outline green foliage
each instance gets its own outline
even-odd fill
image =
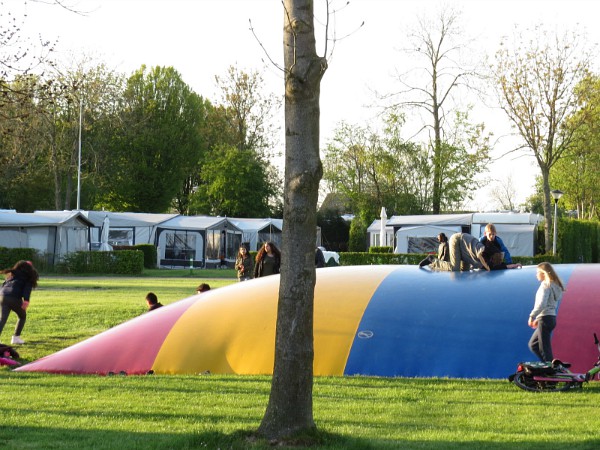
[[[0,270],[1,270],[13,267],[16,262],[22,260],[31,261],[36,262],[35,259],[36,253],[35,249],[27,248],[12,248],[0,247]]]
[[[271,217],[271,212],[269,200],[277,196],[281,183],[276,173],[270,170],[269,166],[259,160],[254,152],[247,150],[240,150],[234,147],[218,146],[211,150],[201,169],[202,181],[195,194],[191,196],[190,211],[194,214],[201,214],[236,217]]]
[[[370,246],[368,250],[369,253],[393,253],[393,247],[389,246]]]
[[[344,266],[357,265],[416,265],[428,255],[411,253],[409,254],[399,254],[391,253],[391,248],[387,247],[371,247],[368,253],[362,252],[348,252],[340,253],[340,265]],[[544,261],[556,264],[561,262],[560,256],[546,255],[537,255],[533,257],[512,257],[513,262],[525,265],[536,265]],[[371,251],[371,248],[380,249],[382,251]],[[389,252],[384,251],[390,248]]]
[[[350,226],[349,237],[349,252],[362,252],[366,251],[367,247],[367,232],[368,224],[358,214],[352,221]]]
[[[125,104],[120,113],[119,127],[112,132],[113,140],[109,143],[112,162],[110,170],[110,189],[103,193],[99,193],[95,206],[117,211],[124,210],[135,212],[165,212],[188,176],[188,167],[196,167],[203,150],[199,130],[205,116],[205,103],[181,78],[180,74],[173,68],[155,67],[149,70],[143,66],[128,79],[124,97]]]
[[[353,212],[365,211],[376,216],[384,205],[390,215],[409,214],[421,214],[434,208],[434,199],[431,194],[437,182],[437,207],[443,210],[458,210],[465,199],[469,199],[477,184],[475,175],[485,170],[489,151],[489,138],[482,124],[472,125],[467,112],[457,112],[445,141],[427,146],[403,140],[400,133],[404,122],[403,116],[391,111],[386,117],[383,131],[376,131],[368,127],[352,126],[343,122],[336,130],[334,140],[327,145],[324,161],[324,179],[327,183],[330,191],[343,194],[350,200]]]
[[[345,252],[340,254],[340,266],[363,265],[417,265],[424,257],[424,255],[418,254],[408,254],[357,252]]]
[[[399,139],[391,124],[382,135],[368,127],[364,127],[342,123],[335,132],[335,137],[327,146],[323,162],[324,172],[323,178],[331,192],[342,194],[348,199],[351,206],[349,212],[358,213],[362,211],[376,216],[384,205],[390,214],[416,214],[422,211],[421,195],[427,191],[420,185],[427,181],[427,166],[424,162],[424,154],[416,145]],[[394,114],[387,119],[399,128],[403,120]]]
[[[157,246],[150,244],[139,244],[134,246],[134,250],[135,249],[143,252],[144,256],[144,268],[149,269],[155,268],[158,254],[157,253]]]
[[[445,132],[445,140],[437,144],[439,148],[432,147],[431,151],[434,169],[434,191],[439,192],[439,199],[433,198],[430,210],[436,213],[443,211],[453,211],[460,210],[465,201],[473,198],[473,194],[479,185],[475,180],[477,175],[487,170],[487,166],[489,162],[490,134],[486,133],[484,124],[474,124],[470,122],[469,111],[455,111],[454,120],[450,123]],[[439,182],[439,186],[435,186]]]
[[[600,228],[600,223],[596,221],[592,221],[569,219],[559,219],[558,224],[558,232],[557,251],[563,263],[599,263],[598,257],[600,250],[599,244]]]
[[[526,211],[536,214],[544,215],[543,204],[544,200],[543,193],[543,181],[541,176],[537,176],[535,186],[535,192],[526,199],[524,207]]]
[[[113,246],[113,251],[132,250],[138,250],[142,252],[144,256],[144,269],[152,269],[156,268],[157,256],[157,249],[155,245],[151,244],[139,244],[132,246]]]
[[[550,238],[552,199],[548,193],[557,187],[550,184],[551,175],[557,163],[565,156],[574,143],[575,131],[582,126],[584,115],[577,115],[580,99],[576,88],[590,74],[591,51],[585,39],[576,31],[561,33],[538,25],[532,30],[520,30],[514,34],[512,43],[505,38],[500,49],[496,54],[495,63],[492,68],[493,78],[501,103],[501,107],[518,133],[523,145],[535,158],[539,166],[543,184],[543,200],[546,240],[546,252],[552,247]]]
[[[144,266],[144,252],[136,250],[121,250],[122,251],[99,252],[74,252],[67,255],[57,268],[60,272],[72,274],[94,273],[97,274],[126,274],[133,275],[142,273]]]
[[[579,99],[580,108],[572,114],[567,123],[567,127],[573,134],[573,140],[571,144],[565,151],[562,157],[556,164],[550,176],[550,184],[553,188],[562,190],[564,194],[560,201],[565,208],[571,210],[577,210],[579,218],[592,219],[600,219],[600,209],[598,203],[600,196],[600,75],[588,75],[578,85],[575,91]]]
[[[203,130],[208,134],[208,150],[199,163],[197,172],[191,181],[192,188],[189,197],[189,214],[225,215],[236,217],[276,217],[281,215],[282,210],[281,189],[282,183],[277,170],[272,163],[273,140],[275,128],[273,118],[280,104],[280,100],[273,95],[268,95],[263,92],[264,82],[259,72],[245,72],[230,66],[225,76],[215,77],[221,92],[221,106],[213,109],[208,117],[209,123]]]

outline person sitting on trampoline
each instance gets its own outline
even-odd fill
[[[419,263],[419,267],[421,268],[429,265],[432,270],[437,271],[449,271],[454,272],[463,271],[467,271],[471,269],[481,269],[490,270],[489,266],[484,257],[484,252],[486,248],[477,238],[467,233],[461,233],[459,232],[452,235],[449,240],[449,261],[443,261],[431,255],[426,258]]]
[[[491,271],[498,270],[514,269],[518,268],[522,268],[522,263],[509,263],[509,264],[504,261],[504,252],[502,252],[495,247],[490,247],[488,246],[484,252],[484,257]]]

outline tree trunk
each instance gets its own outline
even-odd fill
[[[553,249],[553,238],[551,235],[553,214],[549,181],[549,169],[545,165],[541,164],[540,166],[541,170],[543,186],[543,200],[544,222],[545,251],[547,254]]]
[[[282,439],[301,431],[315,429],[312,411],[313,355],[313,315],[315,275],[316,215],[319,182],[322,176],[322,168],[319,153],[319,110],[320,81],[327,67],[326,60],[316,55],[313,21],[313,2],[309,0],[284,0],[285,121],[285,179],[281,269],[276,332],[274,371],[269,402],[258,432],[269,439]]]

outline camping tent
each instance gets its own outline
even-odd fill
[[[108,243],[113,246],[128,246],[142,244],[154,244],[155,238],[156,228],[159,224],[178,216],[175,214],[134,213],[126,212],[89,211],[81,211],[94,225],[91,232],[92,249],[99,249],[101,241],[101,232],[105,218],[108,218],[110,223]]]
[[[42,255],[46,255],[48,264],[53,265],[70,252],[90,250],[90,227],[94,225],[79,211],[45,211],[33,213],[22,213],[6,212],[0,213],[0,246],[11,248],[32,248]]]
[[[395,241],[394,250],[395,253],[427,253],[436,251],[438,244],[436,238],[440,232],[444,232],[448,237],[457,232],[470,232],[472,214],[441,214],[439,215],[421,215],[393,216],[387,221],[387,226],[393,228]]]
[[[508,249],[512,256],[534,256],[537,239],[537,224],[543,220],[543,216],[538,214],[526,213],[517,213],[508,212],[504,213],[474,213],[472,218],[471,233],[478,238],[484,235],[485,226],[489,223],[494,223],[498,234]]]
[[[226,218],[203,216],[177,216],[158,225],[156,231],[155,244],[158,248],[159,267],[217,267],[227,263],[233,263],[242,240],[242,231]]]
[[[377,246],[381,246],[381,219],[375,219],[368,228],[367,232],[369,239],[369,247]],[[385,241],[386,241],[388,246],[392,245],[394,233],[394,228],[387,225],[388,220],[386,220],[386,224],[385,231],[387,236]]]
[[[395,234],[396,242],[395,253],[427,253],[436,252],[438,248],[438,243],[437,238],[438,234],[443,233],[448,237],[457,232],[461,232],[460,226],[456,225],[444,225],[440,226],[436,225],[422,225],[418,226],[401,227]]]
[[[269,241],[274,242],[277,247],[281,247],[281,236],[283,224],[283,219],[277,219],[267,218],[263,219],[245,218],[229,218],[227,219],[242,231],[242,243],[248,243],[249,251],[257,251],[262,243]]]
[[[435,251],[437,247],[436,237],[442,231],[449,237],[456,232],[470,233],[478,238],[482,236],[487,223],[494,223],[499,234],[512,256],[531,256],[535,255],[536,231],[537,224],[543,219],[539,214],[503,212],[494,213],[477,213],[455,214],[396,216],[389,218],[386,226],[394,228],[395,253],[426,253]],[[374,226],[375,222],[369,227],[370,231]]]

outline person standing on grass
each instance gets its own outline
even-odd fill
[[[269,241],[264,244],[257,253],[255,266],[254,269],[254,278],[258,278],[266,276],[280,273],[281,253],[274,243]]]
[[[528,318],[528,326],[535,330],[532,335],[528,344],[530,350],[543,362],[551,362],[553,359],[553,354],[551,342],[552,333],[556,325],[556,318],[559,305],[565,289],[561,280],[550,263],[546,262],[541,262],[537,267],[536,277],[541,283],[536,293],[534,306]]]
[[[11,344],[25,344],[20,336],[25,324],[27,315],[26,312],[30,302],[30,297],[33,289],[37,287],[39,275],[31,262],[22,260],[16,263],[13,268],[7,269],[0,271],[6,276],[5,280],[0,288],[0,337],[7,320],[10,312],[14,311],[18,318]]]
[[[238,282],[246,281],[252,279],[253,275],[254,267],[254,263],[252,258],[249,254],[245,246],[241,245],[239,249],[237,255],[235,264],[235,268],[237,272]]]

